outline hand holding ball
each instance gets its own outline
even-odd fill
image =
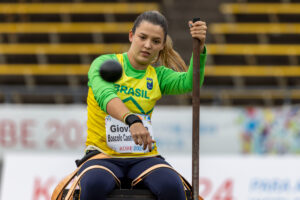
[[[108,82],[115,82],[119,80],[121,78],[123,69],[120,63],[114,60],[108,60],[104,62],[103,62],[101,66],[100,65],[99,73],[102,79]]]

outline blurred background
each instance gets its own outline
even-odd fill
[[[298,155],[300,151],[300,30],[300,0],[109,0],[0,0],[0,200],[48,200],[55,185],[63,177],[75,169],[74,160],[82,156],[86,134],[86,119],[87,75],[90,63],[98,56],[104,54],[126,52],[129,46],[128,33],[136,17],[141,13],[148,10],[158,10],[164,14],[169,22],[169,33],[173,40],[175,48],[188,64],[192,51],[192,41],[187,24],[193,17],[199,17],[207,23],[207,59],[204,84],[201,89],[200,150],[200,194],[208,200],[300,200],[300,177],[298,171],[300,164]],[[160,152],[186,176],[191,180],[191,171],[192,99],[191,94],[177,96],[165,96],[159,101],[153,115],[154,129]]]

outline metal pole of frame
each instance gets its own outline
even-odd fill
[[[199,154],[199,136],[200,108],[200,40],[199,40],[195,38],[193,40],[193,88],[192,99],[193,121],[193,126],[192,147],[192,172],[193,200],[198,200],[199,194],[199,159],[200,155]],[[193,18],[193,23],[197,21],[200,21],[200,18]]]

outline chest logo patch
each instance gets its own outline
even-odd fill
[[[153,79],[151,78],[147,78],[147,89],[152,90],[153,86]]]

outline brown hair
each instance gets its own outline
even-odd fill
[[[164,32],[164,48],[159,54],[157,58],[154,62],[159,62],[160,64],[172,69],[176,71],[186,71],[187,67],[185,63],[181,57],[173,48],[173,43],[171,38],[168,34],[168,26],[166,18],[159,12],[157,11],[147,11],[138,16],[134,23],[132,30],[133,34],[135,34],[136,28],[140,25],[143,20],[147,21],[153,24],[161,26]]]

